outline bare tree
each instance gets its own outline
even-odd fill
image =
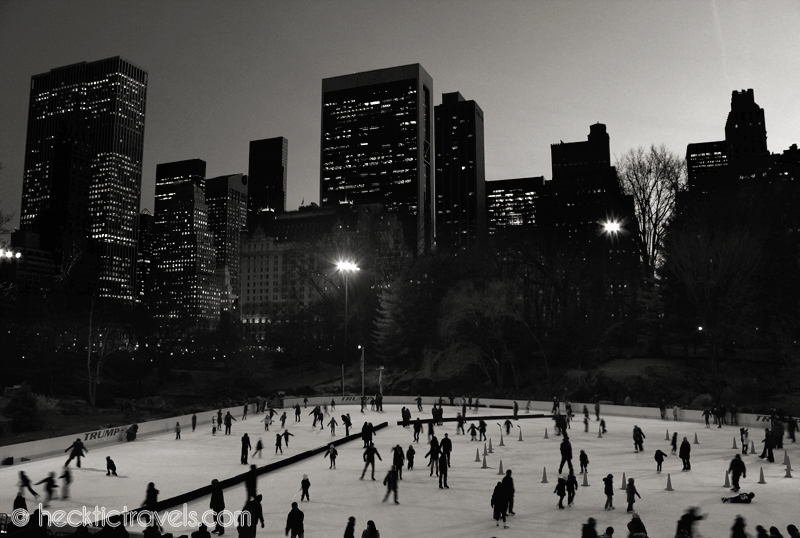
[[[641,147],[629,150],[616,163],[621,186],[625,194],[633,196],[636,216],[638,220],[637,242],[645,280],[653,279],[656,271],[663,263],[664,239],[667,225],[674,212],[677,194],[686,188],[686,162],[678,155],[670,151],[663,145],[659,146],[651,145],[648,151]]]

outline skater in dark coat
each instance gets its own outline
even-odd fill
[[[181,427],[179,422],[176,422],[176,424],[174,430],[174,431],[176,435],[175,439],[178,440],[182,439],[181,438],[180,435],[181,431]]]
[[[362,472],[360,479],[362,480],[369,466],[373,467],[371,476],[372,480],[375,480],[374,474],[375,472],[375,457],[377,456],[380,461],[383,461],[377,449],[373,444],[369,445],[364,452],[363,457],[363,461],[365,462],[365,466]]]
[[[228,411],[224,418],[225,431],[225,435],[229,435],[231,432],[232,421],[236,421],[235,417],[233,417],[230,413]]]
[[[329,469],[334,469],[335,471],[336,466],[335,464],[338,453],[337,449],[335,448],[333,444],[330,444],[324,456],[325,457],[329,457],[330,463]]]
[[[192,537],[190,538],[210,538],[210,534],[207,529],[207,527],[205,524],[201,523],[199,527],[198,531],[193,532],[190,536]]]
[[[635,447],[635,451],[638,452],[643,451],[643,441],[646,437],[641,429],[635,424],[633,431],[633,435],[632,435]]]
[[[349,414],[346,414],[341,416],[342,422],[345,427],[346,431],[346,436],[350,435],[349,431],[352,426],[351,420]]]
[[[449,489],[447,482],[448,467],[447,456],[443,451],[439,458],[439,465],[438,463],[439,471],[439,489],[445,488]]]
[[[746,468],[745,464],[742,460],[740,454],[736,454],[730,464],[729,468],[729,472],[731,476],[732,486],[733,484],[732,491],[736,493],[740,490],[739,483],[740,477],[746,478]]]
[[[362,533],[361,538],[380,538],[380,534],[376,527],[374,521],[370,520],[367,523],[367,527]]]
[[[354,516],[350,516],[344,533],[344,538],[355,538],[355,530],[356,520]]]
[[[676,455],[677,451],[677,432],[674,432],[672,437],[671,440],[671,453]]]
[[[301,413],[301,409],[298,403],[294,406],[295,414],[295,422],[300,422]]]
[[[249,470],[245,478],[245,484],[247,496],[247,501],[255,498],[257,494],[257,469],[256,465],[251,465]]]
[[[422,431],[422,425],[421,420],[418,418],[414,420],[413,426],[413,430],[414,432],[413,437],[413,441],[415,442],[419,442],[419,438]]]
[[[223,410],[219,409],[216,416],[217,417],[217,421],[216,421],[218,429],[221,429],[223,424],[223,418],[222,411]]]
[[[62,487],[61,499],[65,500],[69,498],[69,491],[72,480],[71,472],[70,472],[69,468],[65,466],[62,474],[59,478],[63,480]]]
[[[566,491],[567,483],[563,477],[559,477],[555,488],[554,492],[559,498],[558,505],[557,505],[559,509],[564,509],[563,500],[566,495]]]
[[[241,464],[246,465],[248,462],[248,457],[249,451],[252,447],[251,448],[250,438],[246,432],[241,439]]]
[[[508,502],[505,489],[500,481],[498,481],[494,489],[490,504],[493,508],[493,517],[496,522],[496,526],[499,526],[500,519],[502,518],[504,528],[508,528],[506,522]]]
[[[402,473],[403,467],[405,460],[405,456],[402,448],[398,443],[393,450],[393,465],[396,470],[398,480],[402,480]]]
[[[44,507],[49,506],[49,502],[52,500],[55,489],[59,486],[56,483],[55,473],[51,472],[47,477],[33,485],[45,484],[45,488],[46,495],[44,503]]]
[[[562,457],[558,472],[561,475],[565,462],[571,472],[573,470],[572,459],[572,449],[571,444],[568,439],[565,438],[562,442],[560,446],[560,451]]]
[[[604,493],[606,496],[606,502],[603,510],[614,510],[613,501],[614,490],[613,485],[613,474],[609,474],[603,479],[604,487]]]
[[[158,498],[159,490],[156,489],[153,482],[150,482],[147,487],[145,500],[141,506],[145,508],[152,509],[156,506],[158,502]]]
[[[510,419],[508,419],[504,422],[503,426],[505,427],[507,436],[510,435],[511,428],[513,427],[513,424]]]
[[[412,470],[414,465],[415,451],[413,445],[409,445],[409,447],[407,451],[406,452],[407,470]]]
[[[741,427],[740,430],[740,438],[742,446],[742,454],[747,455],[749,448],[748,440],[749,436],[749,429]]]
[[[35,498],[39,498],[39,494],[32,489],[32,484],[29,478],[24,471],[20,471],[19,474],[20,481],[18,484],[20,493],[26,488]]]
[[[428,465],[431,469],[429,476],[433,476],[435,470],[438,477],[439,473],[439,456],[441,451],[439,443],[437,438],[433,436],[430,443],[430,450],[423,456],[430,459]]]
[[[683,467],[682,471],[690,471],[691,469],[690,457],[691,453],[691,446],[688,441],[687,437],[684,437],[680,447],[679,456],[683,463]]]
[[[386,502],[392,492],[394,495],[394,500],[395,504],[399,504],[398,497],[398,479],[396,467],[392,466],[385,477],[383,483],[387,488],[387,490],[382,502]]]
[[[211,483],[212,488],[211,492],[209,509],[213,512],[213,517],[216,525],[212,533],[220,534],[220,536],[224,534],[224,528],[221,511],[222,513],[225,508],[224,495],[223,491],[217,479],[213,479]]]
[[[479,440],[483,440],[485,441],[487,440],[486,436],[486,432],[487,426],[484,420],[480,419],[479,422],[478,430],[480,435],[479,436]]]
[[[745,531],[746,524],[744,520],[741,515],[737,515],[731,530],[731,538],[747,538],[747,534]]]
[[[282,434],[278,433],[277,435],[276,433],[275,450],[276,455],[280,450],[281,455],[283,452],[282,450],[283,438]]]
[[[476,441],[477,439],[477,429],[475,425],[473,424],[472,423],[468,429],[469,432],[471,437],[470,441]]]
[[[106,457],[106,462],[107,472],[106,476],[117,476],[117,468],[114,461],[108,456]]]
[[[647,532],[645,526],[639,516],[635,511],[632,515],[632,519],[628,522],[627,526],[629,533],[629,538],[647,538]]]
[[[637,497],[642,498],[638,492],[635,487],[633,478],[629,478],[626,488],[626,498],[628,505],[627,512],[633,512],[633,506],[635,502]]]
[[[676,536],[687,536],[690,538],[694,537],[694,524],[708,516],[706,515],[697,515],[697,507],[690,507],[681,517],[678,522],[676,532]],[[718,419],[721,424],[722,420],[721,415]]]
[[[765,437],[762,443],[764,443],[764,448],[761,455],[758,458],[763,459],[766,457],[769,462],[774,462],[773,448],[775,447],[774,439],[769,428],[765,429]]]
[[[311,484],[307,474],[304,474],[301,483],[301,503],[304,499],[310,502],[309,492]]]
[[[288,448],[289,446],[289,437],[294,435],[290,433],[289,434],[288,430],[284,430],[283,434],[283,441],[286,447]]]
[[[514,509],[514,501],[515,491],[514,484],[512,476],[512,472],[509,468],[501,482],[504,488],[506,495],[508,510],[508,514],[515,515]]]
[[[589,460],[587,455],[584,450],[581,450],[579,455],[580,469],[580,474],[584,474],[584,473],[588,472],[588,468]]]
[[[596,538],[598,537],[596,529],[596,519],[589,517],[587,523],[582,526],[582,531],[581,538]]]
[[[667,454],[660,450],[656,450],[654,457],[654,458],[657,463],[657,473],[660,473],[662,469],[662,464],[664,460],[667,456]]]
[[[452,442],[447,433],[445,433],[443,438],[440,444],[440,449],[442,454],[446,455],[447,462],[447,466],[450,467],[450,457],[452,450]]]
[[[18,491],[17,495],[14,500],[12,510],[23,510],[26,512],[28,512],[27,504],[24,495],[23,491]]]
[[[263,439],[259,439],[256,444],[255,449],[253,455],[254,458],[257,453],[259,458],[262,458],[262,451],[264,447],[262,440]]]
[[[755,496],[755,493],[749,492],[751,493],[742,493],[738,495],[730,497],[724,497],[721,499],[723,503],[739,503],[750,504]]]
[[[569,470],[568,477],[566,482],[567,496],[568,506],[573,506],[574,502],[574,499],[578,486],[577,480],[574,474],[573,470]]]
[[[84,445],[82,441],[79,438],[63,452],[70,452],[70,456],[64,465],[68,465],[73,459],[77,459],[76,467],[81,468],[81,459],[88,450]]]
[[[196,414],[193,414],[191,421],[192,427],[192,431],[194,432],[196,428],[197,423],[197,419]]]

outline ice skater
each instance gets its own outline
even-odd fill
[[[671,439],[671,452],[673,455],[677,453],[677,439],[678,435],[677,432],[674,432]]]
[[[413,470],[415,455],[415,450],[413,446],[414,445],[409,445],[409,447],[406,453],[407,470]]]
[[[439,472],[439,464],[438,466],[440,451],[440,445],[437,438],[433,436],[430,442],[430,448],[424,457],[429,457],[429,461],[428,465],[431,469],[429,476],[433,476],[434,470],[435,470],[438,477]]]
[[[283,412],[280,418],[281,426],[282,429],[286,428],[285,427],[285,423],[287,419],[287,415],[286,412]]]
[[[566,484],[567,494],[568,506],[573,506],[576,493],[578,486],[577,480],[574,474],[573,470],[570,469],[567,479]]]
[[[67,466],[64,466],[62,474],[59,478],[63,480],[62,485],[61,499],[65,500],[69,498],[70,485],[72,481],[72,476],[70,470]]]
[[[262,421],[264,424],[264,431],[269,431],[269,426],[272,422],[271,416],[268,413]]]
[[[647,533],[646,528],[641,519],[638,513],[633,512],[631,516],[631,520],[628,522],[627,526],[629,533],[629,538],[647,538]]]
[[[465,435],[464,425],[465,421],[463,415],[460,413],[458,413],[456,418],[457,422],[457,427],[456,432],[457,436],[458,434]]]
[[[371,442],[364,452],[363,457],[363,461],[366,462],[360,478],[362,481],[367,470],[371,466],[372,468],[372,480],[375,480],[374,474],[375,472],[375,457],[377,456],[380,461],[383,461],[377,449]]]
[[[513,416],[514,420],[517,420],[518,418],[519,407],[517,402],[516,399],[513,403]]]
[[[81,459],[88,450],[84,445],[80,438],[77,438],[75,442],[63,452],[70,452],[70,455],[68,459],[65,464],[65,466],[69,464],[73,459],[77,460],[76,466],[79,468],[81,467]]]
[[[44,503],[43,507],[48,507],[50,502],[53,498],[53,494],[58,486],[56,483],[55,473],[50,472],[47,477],[33,485],[45,484],[45,489],[46,494]]]
[[[440,443],[440,449],[442,453],[446,456],[447,464],[448,468],[450,465],[450,457],[452,450],[452,442],[447,433],[445,433],[444,437]]]
[[[259,438],[256,444],[256,446],[254,452],[252,456],[255,457],[257,453],[260,460],[262,457],[262,451],[264,447],[263,443],[261,438]]]
[[[419,438],[422,430],[422,426],[420,418],[416,418],[413,425],[413,441],[415,442],[419,442]]]
[[[212,424],[211,422],[212,428],[212,436],[215,436],[217,431],[217,427],[216,416],[212,416]]]
[[[295,409],[295,422],[300,422],[301,410],[299,404],[295,404],[294,411]]]
[[[276,434],[275,448],[275,452],[276,454],[280,451],[281,454],[283,454],[282,447],[283,438],[281,433]]]
[[[117,476],[117,468],[114,461],[112,460],[110,456],[106,456],[106,463],[107,471],[106,476]]]
[[[241,420],[243,421],[247,419],[248,409],[248,405],[246,402],[243,407],[243,413],[242,418]]]
[[[563,477],[559,477],[556,486],[554,490],[554,494],[556,494],[559,498],[558,505],[557,505],[559,509],[564,509],[563,500],[566,495],[567,481]]]
[[[584,450],[580,450],[579,458],[580,466],[580,474],[588,473],[588,468],[589,460],[587,455]]]
[[[508,507],[508,515],[515,515],[514,509],[514,499],[515,491],[514,484],[512,476],[512,469],[507,469],[504,477],[501,482],[505,490]]]
[[[405,461],[405,456],[402,448],[399,444],[394,447],[393,452],[393,465],[396,470],[397,474],[397,479],[402,481],[402,472]]]
[[[294,538],[303,538],[304,532],[304,514],[298,507],[298,503],[294,502],[291,505],[291,509],[287,517],[285,529],[285,535]]]
[[[562,457],[558,472],[560,474],[562,473],[565,462],[571,472],[573,470],[572,459],[572,447],[570,441],[567,439],[563,439],[560,448],[560,452]]]
[[[743,503],[750,504],[755,496],[755,493],[749,492],[751,493],[742,493],[738,495],[730,497],[724,497],[721,499],[723,503]]]
[[[479,423],[478,430],[480,435],[479,436],[479,441],[481,440],[486,441],[487,439],[486,434],[487,426],[484,420],[480,418]]]
[[[176,424],[174,430],[174,431],[176,435],[175,440],[179,440],[181,439],[180,435],[181,431],[181,427],[179,422],[176,422]]]
[[[506,436],[510,435],[511,428],[513,427],[513,424],[510,419],[506,419],[506,420],[503,425],[504,425],[506,432]]]
[[[732,460],[729,467],[729,472],[731,476],[732,486],[733,484],[732,491],[736,493],[739,492],[740,488],[739,483],[740,477],[746,478],[746,467],[744,461],[742,461],[740,454],[736,454]]]
[[[418,410],[419,413],[423,412],[422,401],[421,395],[418,395],[418,396],[415,400],[417,404]]]
[[[702,515],[697,515],[697,507],[690,507],[681,517],[678,522],[676,532],[676,536],[687,536],[691,538],[694,534],[694,526],[696,522],[706,518],[708,514]],[[719,416],[719,422],[722,423],[722,416]]]
[[[247,473],[245,479],[245,485],[247,497],[247,501],[256,497],[257,493],[257,469],[256,465],[251,464],[250,469]]]
[[[310,502],[309,490],[311,485],[310,481],[307,474],[304,474],[301,483],[301,503],[304,499]]]
[[[769,428],[765,428],[765,437],[762,443],[764,443],[764,448],[761,455],[758,457],[761,459],[767,458],[770,463],[774,462],[773,448],[775,447],[775,443],[773,437]]]
[[[473,424],[472,423],[468,429],[469,432],[471,437],[470,441],[476,441],[477,439],[477,429],[475,425]]]
[[[335,417],[331,417],[331,419],[328,424],[328,426],[330,426],[332,436],[335,436],[335,431],[338,424],[338,423],[335,419]]]
[[[284,430],[283,434],[284,443],[287,448],[289,447],[289,437],[294,436],[288,430]]]
[[[217,479],[213,479],[211,483],[211,488],[210,503],[209,507],[213,514],[214,521],[217,523],[212,533],[222,535],[224,534],[224,523],[222,513],[225,509],[224,492]]]
[[[600,419],[600,427],[602,431],[603,434],[606,434],[607,432],[605,419]]]
[[[450,489],[447,483],[448,465],[447,456],[443,451],[439,458],[438,466],[439,484],[439,489],[445,488]]]
[[[338,451],[333,444],[329,444],[327,451],[323,457],[328,457],[330,460],[330,464],[329,469],[336,469],[336,459],[338,455]]]
[[[691,470],[691,464],[690,460],[691,452],[691,446],[688,441],[687,437],[684,437],[680,447],[679,456],[683,463],[683,467],[682,471],[687,471],[687,472]]]
[[[664,460],[667,456],[667,454],[660,450],[656,450],[654,457],[654,458],[657,463],[657,473],[661,473],[662,469],[662,464]]]
[[[341,415],[342,423],[345,427],[346,431],[346,436],[350,436],[350,429],[352,425],[351,419],[349,413],[347,414]]]
[[[742,446],[742,454],[746,455],[748,454],[749,444],[748,440],[749,438],[749,432],[748,428],[741,427],[740,430],[740,438]]]
[[[225,430],[225,435],[229,435],[231,432],[232,421],[236,421],[235,417],[233,417],[230,413],[228,411],[224,418]]]
[[[613,475],[608,473],[607,477],[603,478],[604,488],[604,493],[606,496],[606,502],[603,510],[614,510],[613,501],[614,490],[613,485]]]
[[[197,419],[196,414],[193,414],[191,421],[192,427],[192,432],[194,432],[196,428],[197,423]]]
[[[387,490],[382,502],[386,502],[392,492],[394,495],[394,503],[399,505],[398,494],[398,477],[396,467],[392,466],[385,477],[383,483],[387,488]]]
[[[252,448],[249,436],[246,432],[241,439],[241,448],[240,463],[244,465],[248,464],[248,456],[249,452]]]
[[[646,437],[641,429],[635,424],[632,435],[635,447],[635,452],[643,452],[643,441]]]
[[[19,490],[17,491],[22,492],[26,489],[35,497],[33,498],[38,498],[39,494],[33,490],[31,481],[24,471],[20,471],[19,476],[20,480],[18,484]]]
[[[501,481],[498,481],[494,489],[490,503],[493,508],[493,517],[496,522],[496,526],[499,526],[500,519],[502,518],[504,528],[509,528],[506,522],[508,503],[505,489]]]
[[[642,498],[636,489],[633,478],[629,478],[626,488],[626,499],[628,504],[627,508],[627,512],[633,512],[633,506],[636,501],[636,497]]]

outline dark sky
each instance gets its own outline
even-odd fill
[[[800,2],[622,1],[369,0],[180,2],[176,1],[0,1],[0,163],[0,210],[19,214],[30,76],[62,65],[120,55],[149,72],[144,160],[142,208],[152,208],[156,164],[191,158],[205,159],[209,176],[246,171],[249,140],[285,135],[289,141],[288,208],[318,200],[321,78],[418,62],[433,76],[437,105],[442,93],[456,91],[480,104],[485,114],[486,176],[488,180],[550,174],[549,143],[584,140],[591,122],[607,123],[615,156],[637,146],[663,143],[683,156],[687,143],[722,139],[732,90],[755,88],[756,101],[765,108],[770,150],[777,153],[800,140]]]

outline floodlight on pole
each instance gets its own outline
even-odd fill
[[[604,222],[603,223],[603,229],[604,233],[611,234],[615,235],[621,232],[621,223],[616,220],[609,220]]]
[[[345,286],[345,306],[344,329],[344,354],[346,359],[347,353],[347,349],[348,323],[347,325],[348,317],[348,274],[360,271],[360,268],[355,263],[348,261],[340,261],[336,263],[337,270],[344,276]]]

